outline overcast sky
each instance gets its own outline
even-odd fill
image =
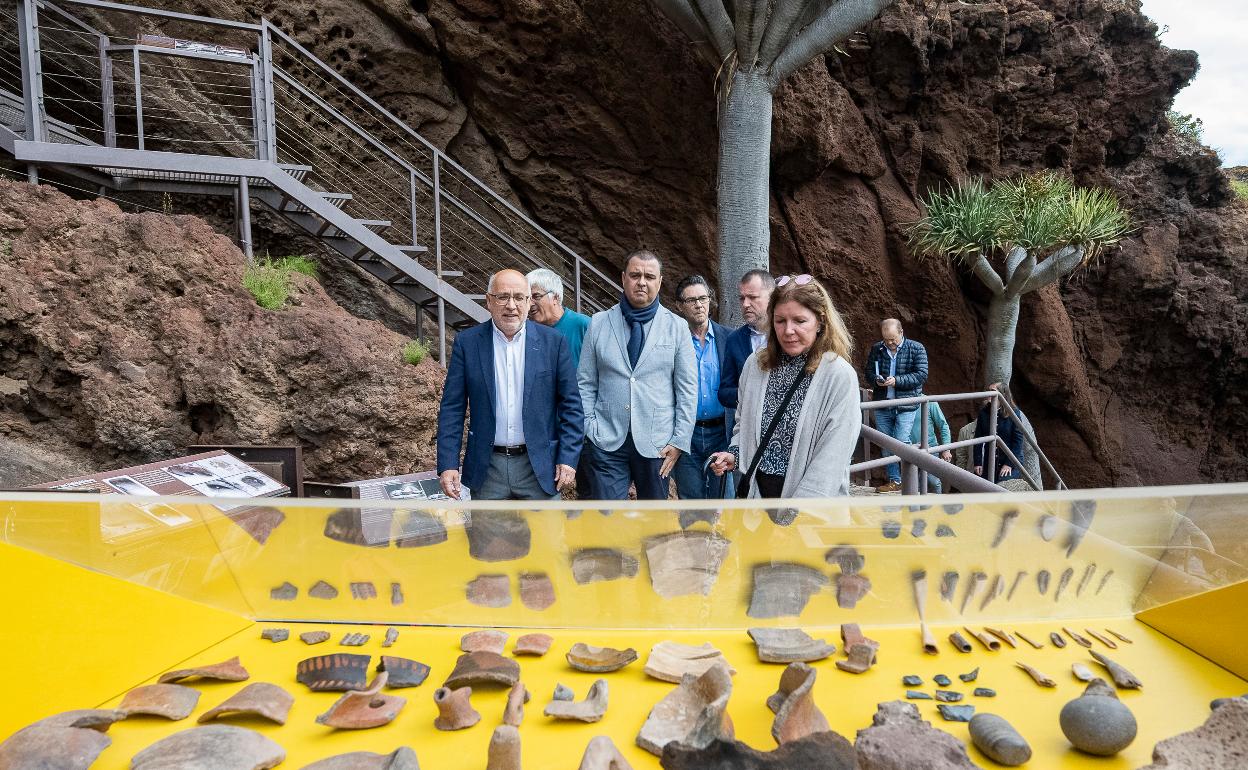
[[[1175,103],[1175,110],[1195,115],[1203,121],[1205,144],[1220,150],[1226,166],[1248,165],[1248,80],[1248,0],[1142,0],[1143,11],[1163,30],[1161,41],[1170,48],[1196,50],[1200,59],[1200,71],[1192,83],[1179,93]]]

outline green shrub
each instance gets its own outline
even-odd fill
[[[404,362],[411,365],[418,365],[429,355],[430,349],[429,343],[421,340],[410,340],[401,348],[401,356]]]
[[[1244,201],[1248,201],[1248,181],[1243,180],[1231,179],[1230,184],[1232,190],[1237,199]]]
[[[284,270],[265,260],[250,265],[244,270],[243,285],[254,297],[258,305],[266,309],[277,310],[285,307],[291,292],[291,287],[288,270]]]
[[[291,255],[293,256],[280,257],[273,261],[274,266],[294,273],[298,273],[313,278],[317,278],[317,268],[316,264],[310,257],[303,255]]]
[[[1197,145],[1204,145],[1203,129],[1203,121],[1194,115],[1180,113],[1174,110],[1167,111],[1167,117],[1172,127],[1178,135]]]

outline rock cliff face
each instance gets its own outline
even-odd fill
[[[1186,144],[1167,129],[1164,110],[1197,69],[1195,54],[1163,48],[1136,0],[1009,0],[975,3],[901,0],[838,54],[813,63],[791,78],[777,98],[772,154],[773,267],[779,272],[809,271],[826,280],[865,355],[879,318],[897,315],[932,354],[931,392],[965,391],[981,386],[985,298],[974,279],[946,262],[917,260],[905,249],[901,226],[919,217],[918,199],[928,188],[978,175],[997,176],[1041,168],[1065,168],[1081,183],[1107,185],[1121,194],[1141,225],[1136,238],[1066,284],[1028,297],[1021,319],[1014,389],[1047,450],[1071,487],[1234,479],[1248,475],[1248,410],[1242,401],[1248,333],[1248,214],[1233,199],[1212,152]],[[712,77],[674,27],[642,0],[267,0],[171,0],[164,7],[236,19],[266,16],[520,205],[573,248],[614,272],[626,250],[645,244],[668,258],[671,277],[695,270],[714,276],[715,102]],[[369,312],[396,328],[407,328],[381,302],[368,302]],[[965,409],[950,415],[955,428],[971,416]]]
[[[192,443],[302,443],[310,476],[336,480],[419,470],[428,465],[442,372],[435,363],[407,366],[398,355],[405,338],[344,311],[311,279],[299,275],[291,306],[279,311],[263,310],[242,286],[243,258],[237,247],[197,217],[123,214],[111,201],[78,202],[48,188],[0,180],[0,462],[0,486],[12,486],[173,456]]]

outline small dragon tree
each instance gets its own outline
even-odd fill
[[[1132,229],[1129,215],[1114,195],[1105,189],[1077,187],[1068,179],[1051,171],[999,181],[988,187],[975,180],[949,192],[931,192],[926,202],[926,216],[910,228],[909,240],[917,254],[950,258],[966,264],[991,292],[987,324],[987,358],[985,383],[1009,385],[1012,374],[1012,360],[1022,295],[1054,283],[1076,269],[1090,263],[1107,248],[1116,244]]]
[[[699,52],[716,70],[716,90],[719,103],[718,239],[721,309],[727,313],[724,323],[740,322],[735,293],[738,279],[749,269],[769,269],[769,172],[773,93],[794,71],[862,28],[896,0],[650,0],[694,42]]]

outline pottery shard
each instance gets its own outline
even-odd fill
[[[388,509],[375,509],[341,508],[328,515],[323,532],[326,538],[353,545],[376,547],[385,547],[389,545],[391,524],[393,512]]]
[[[800,615],[810,598],[828,584],[829,579],[819,571],[806,565],[791,563],[757,564],[753,569],[753,585],[747,614],[753,618],[773,618]]]
[[[421,770],[415,753],[411,748],[402,747],[387,755],[370,752],[353,752],[330,757],[305,766],[301,770]]]
[[[755,643],[759,661],[775,663],[811,662],[827,658],[836,651],[836,647],[821,639],[814,639],[800,629],[751,628],[747,631]]]
[[[547,609],[554,604],[556,599],[553,584],[548,574],[544,572],[540,573],[521,573],[519,577],[519,591],[522,604],[530,610],[539,611]]]
[[[799,740],[788,742],[769,752],[762,752],[738,741],[717,740],[700,749],[674,742],[666,745],[661,758],[661,766],[667,770],[803,770],[858,770],[853,747],[844,737],[829,731],[812,734]]]
[[[545,716],[563,720],[575,720],[589,723],[596,722],[602,719],[608,706],[608,683],[603,679],[597,679],[590,688],[584,700],[580,701],[552,700],[545,708],[543,712]]]
[[[524,704],[528,703],[531,697],[528,691],[521,682],[517,682],[509,691],[503,714],[503,724],[518,727],[522,724],[524,712]]]
[[[434,702],[438,709],[439,714],[434,723],[436,729],[444,731],[450,731],[468,728],[480,721],[481,715],[471,706],[470,699],[473,690],[469,687],[452,690],[444,687],[436,690],[433,695]]]
[[[768,706],[777,705],[774,709],[775,717],[771,730],[772,736],[779,745],[802,739],[812,734],[831,730],[823,714],[815,704],[812,691],[817,674],[815,670],[806,663],[792,663],[782,673],[777,693],[768,699]]]
[[[86,770],[111,743],[111,738],[103,734],[113,722],[126,718],[122,712],[113,710],[79,710],[56,715],[37,722],[16,732],[0,744],[0,768],[47,770]]]
[[[499,574],[485,574],[479,576],[468,583],[466,590],[466,598],[474,605],[493,608],[507,607],[511,604],[510,583],[507,575]]]
[[[393,646],[397,640],[399,635],[398,629],[393,627],[389,627],[386,632],[380,647],[387,648]]]
[[[204,679],[211,679],[229,681],[243,681],[249,678],[249,672],[240,664],[238,656],[220,663],[205,666],[178,670],[164,673],[158,679],[158,683],[169,683],[197,677]]]
[[[685,674],[700,675],[712,666],[720,665],[727,666],[730,674],[736,673],[723,656],[722,652],[709,643],[705,643],[699,646],[687,645],[669,641],[664,641],[655,645],[651,650],[644,669],[645,673],[654,678],[679,684]]]
[[[1167,739],[1156,744],[1152,754],[1153,764],[1140,770],[1159,770],[1163,768],[1213,770],[1238,770],[1248,764],[1248,701],[1234,700],[1213,711],[1203,725],[1196,729]]]
[[[577,770],[632,770],[632,766],[627,761],[613,742],[608,736],[602,735],[590,739]]]
[[[172,684],[155,684],[135,688],[126,693],[117,709],[124,712],[129,716],[138,714],[158,716],[177,721],[188,717],[197,705],[201,693],[193,688]]]
[[[917,707],[902,700],[879,704],[871,726],[858,731],[855,746],[857,757],[861,770],[911,770],[918,767],[927,770],[963,770],[977,767],[970,759],[962,741],[943,731],[933,728],[928,721],[921,720]]]
[[[289,582],[285,582],[279,586],[275,587],[270,590],[270,599],[278,601],[290,601],[295,599],[298,594],[298,588]]]
[[[443,685],[444,688],[458,689],[467,686],[475,686],[487,684],[496,684],[510,687],[519,680],[519,665],[513,660],[492,652],[480,651],[464,654],[459,657],[453,670]]]
[[[338,591],[334,586],[323,580],[318,580],[309,590],[309,596],[314,598],[327,600],[334,599],[338,596]]]
[[[666,598],[695,594],[708,595],[715,583],[722,563],[728,551],[730,541],[717,534],[697,530],[676,532],[651,538],[645,542],[645,551],[653,590],[660,596]]]
[[[202,724],[223,716],[239,714],[256,715],[274,722],[279,725],[284,725],[294,700],[291,694],[277,685],[263,682],[256,682],[248,685],[225,701],[201,715],[197,721]]]
[[[673,742],[679,742],[695,748],[704,748],[717,739],[731,739],[734,735],[733,725],[725,710],[731,693],[731,679],[724,667],[714,666],[699,677],[688,675],[652,708],[636,738],[637,746],[660,757],[666,745]]]
[[[356,647],[363,646],[370,640],[370,635],[357,632],[347,632],[340,641],[340,645],[345,646],[354,646]]]
[[[377,593],[374,583],[367,581],[355,582],[350,583],[350,590],[353,598],[360,600],[377,598]]]
[[[952,602],[959,579],[959,573],[955,571],[947,571],[942,574],[940,589],[940,596],[943,601]]]
[[[289,638],[289,630],[284,628],[271,628],[262,630],[261,638],[275,643],[285,641]]]
[[[404,600],[401,584],[397,582],[391,582],[391,604],[395,606],[403,604]]]
[[[461,637],[460,648],[463,652],[487,651],[500,654],[504,651],[509,634],[499,630],[487,629],[468,633]]]
[[[423,547],[445,542],[448,538],[447,532],[441,520],[431,513],[419,510],[407,511],[401,521],[395,539],[396,546],[402,548]]]
[[[276,766],[286,758],[284,748],[254,730],[229,725],[210,725],[190,729],[173,734],[147,747],[134,756],[131,763],[131,770],[262,770]]]
[[[865,673],[875,662],[879,643],[864,636],[857,624],[841,624],[841,635],[843,643],[843,651],[848,655],[848,660],[838,660],[836,664],[838,669],[858,674]]]
[[[847,574],[843,573],[836,576],[836,596],[839,607],[843,609],[854,609],[857,603],[868,594],[871,588],[871,582],[866,576],[859,573]]]
[[[855,547],[848,545],[841,545],[829,549],[825,554],[825,561],[831,564],[836,564],[843,574],[854,574],[861,571],[865,565],[865,557],[861,555]]]
[[[306,659],[297,663],[297,681],[316,691],[343,691],[363,689],[367,676],[371,656],[342,653],[335,653]]]
[[[599,647],[576,642],[565,656],[568,663],[575,669],[591,673],[606,673],[620,669],[637,660],[638,656],[633,647],[622,650],[606,647]]]
[[[475,511],[468,514],[464,525],[469,541],[469,553],[472,558],[488,562],[508,561],[522,558],[529,554],[531,543],[531,531],[525,518],[519,513],[508,511]]]
[[[521,741],[519,731],[515,726],[504,724],[495,728],[488,747],[486,770],[521,770]]]
[[[527,655],[542,656],[546,654],[553,642],[553,638],[549,635],[540,633],[524,634],[517,639],[513,649],[513,655]]]
[[[395,689],[418,686],[424,682],[430,673],[430,667],[423,663],[406,658],[391,656],[382,656],[377,666],[377,672],[387,672],[389,676],[387,686],[391,689]]]
[[[602,548],[588,548],[575,551],[571,557],[571,567],[574,580],[579,584],[635,577],[639,570],[639,561],[634,557],[618,550]]]
[[[382,670],[374,679],[367,689],[347,691],[327,711],[316,718],[316,723],[339,729],[365,729],[379,727],[389,723],[395,718],[406,703],[406,699],[400,696],[385,694],[381,692],[388,679],[388,673]]]
[[[310,632],[305,632],[300,634],[300,640],[309,645],[313,645],[325,642],[330,638],[331,634],[327,631],[314,631]]]

